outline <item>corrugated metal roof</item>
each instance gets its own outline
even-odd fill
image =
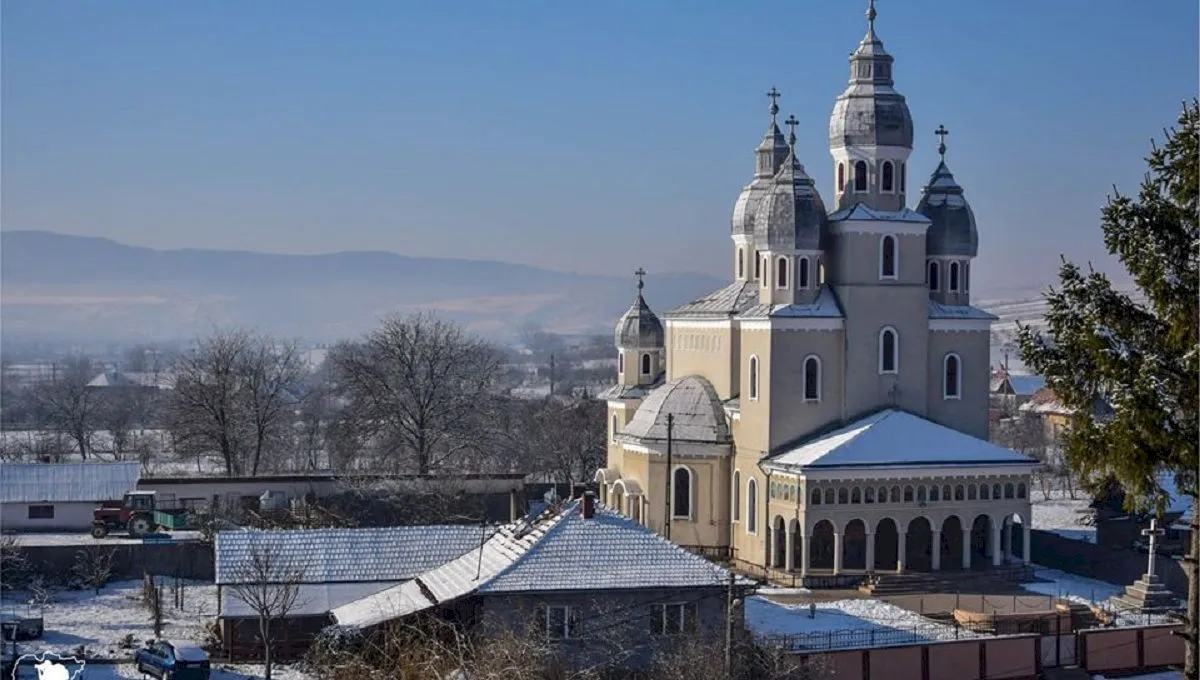
[[[215,581],[219,584],[237,582],[241,565],[247,564],[254,548],[274,557],[282,573],[300,572],[305,583],[330,583],[402,581],[457,557],[478,546],[494,533],[495,529],[474,525],[430,525],[394,527],[259,531],[255,530],[222,531],[218,533],[215,544]]]
[[[715,317],[729,317],[756,305],[760,297],[756,282],[735,282],[706,296],[680,306],[664,314],[665,318],[690,317],[710,318]]]
[[[139,462],[117,462],[113,463],[77,463],[55,464],[31,463],[0,463],[0,503],[77,502],[96,502],[121,499],[125,493],[135,488],[140,476]]]

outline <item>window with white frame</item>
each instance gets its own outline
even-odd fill
[[[580,608],[568,606],[546,606],[539,609],[539,614],[543,621],[547,638],[551,640],[559,640],[576,638],[580,637]]]
[[[938,261],[930,261],[928,264],[927,282],[930,290],[935,292],[939,290],[940,280],[940,267]]]
[[[949,265],[949,276],[948,287],[950,292],[959,292],[960,274],[960,266],[958,262],[951,262]]]
[[[777,259],[777,288],[786,290],[789,286],[788,275],[788,261],[786,257],[781,257]]]
[[[651,370],[651,356],[647,353],[643,353],[641,356],[641,374],[645,376],[650,374]]]
[[[854,165],[854,191],[860,193],[868,191],[868,168],[866,162],[859,160]]]
[[[880,278],[896,278],[897,274],[897,247],[896,238],[892,235],[888,234],[881,237],[879,258],[880,274]]]
[[[803,389],[804,401],[809,402],[819,402],[821,398],[821,363],[819,358],[815,355],[810,355],[804,359],[803,376]]]
[[[894,192],[894,167],[891,161],[886,161],[882,164],[881,175],[881,190],[886,193],[890,193]]]
[[[692,491],[692,474],[690,469],[680,465],[673,471],[672,490],[673,494],[672,517],[679,519],[691,519]]]
[[[28,519],[33,520],[51,520],[55,518],[54,505],[43,504],[37,505],[28,505]]]
[[[945,399],[957,399],[961,398],[961,360],[957,354],[952,353],[945,355],[944,366],[943,395]]]
[[[740,503],[741,497],[741,485],[740,470],[735,470],[733,476],[731,507],[731,515],[734,522],[740,521],[741,513]]]
[[[748,371],[748,386],[749,398],[752,400],[758,400],[759,374],[759,362],[757,356],[753,355],[749,358]]]
[[[754,254],[755,261],[754,268],[754,275],[756,279],[762,278],[761,265],[761,259],[759,255],[759,251],[756,250]]]
[[[885,327],[880,331],[879,340],[879,373],[898,373],[898,335],[895,329],[891,327]]]
[[[685,603],[657,604],[652,605],[651,624],[651,632],[655,635],[676,635],[695,632],[697,617],[697,604],[693,603]]]
[[[747,519],[746,524],[746,528],[747,532],[753,534],[757,532],[757,484],[755,479],[751,478],[747,483],[746,515]]]
[[[837,168],[837,191],[842,192],[845,187],[845,164],[839,162]]]
[[[801,289],[806,289],[810,287],[810,265],[809,258],[805,256],[801,256],[798,260],[797,265],[797,287]]]

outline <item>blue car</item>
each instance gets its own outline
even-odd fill
[[[149,675],[162,680],[209,680],[211,671],[208,653],[193,643],[156,640],[147,643],[146,647],[137,651],[134,658],[137,670],[144,675]]]

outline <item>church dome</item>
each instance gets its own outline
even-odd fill
[[[895,90],[892,75],[893,57],[886,52],[874,29],[875,10],[873,1],[868,14],[869,30],[850,57],[851,77],[848,86],[837,99],[830,120],[830,148],[855,147],[899,147],[911,149],[913,141],[913,121],[904,97]]]
[[[978,249],[978,236],[974,214],[964,195],[963,189],[956,181],[944,161],[945,145],[943,141],[938,148],[942,158],[927,184],[922,190],[922,196],[915,210],[930,219],[931,223],[926,232],[926,253],[930,256],[976,257]],[[939,127],[939,134],[944,134],[944,128]]]
[[[618,348],[633,348],[646,349],[661,348],[665,346],[665,333],[662,323],[649,307],[642,294],[644,283],[641,278],[645,272],[639,269],[636,299],[631,306],[620,318],[615,328],[615,343]]]
[[[778,110],[777,100],[781,94],[773,87],[767,96],[771,99],[770,112],[770,124],[755,152],[756,166],[753,180],[743,188],[735,204],[731,222],[733,236],[752,236],[754,232],[754,222],[759,202],[770,190],[773,177],[782,165],[789,152],[789,147],[776,121]]]
[[[813,181],[795,155],[794,134],[790,137],[794,145],[775,178],[770,191],[759,202],[754,222],[755,243],[758,248],[766,250],[821,250],[827,221],[826,209]]]
[[[667,415],[673,415],[672,440],[676,442],[688,442],[722,444],[730,442],[730,434],[723,406],[713,386],[703,377],[692,375],[669,382],[653,390],[644,400],[622,432],[622,436],[640,440],[663,441],[667,439]]]

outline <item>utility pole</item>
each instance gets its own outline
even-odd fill
[[[673,429],[674,415],[669,413],[667,416],[667,434],[666,467],[667,478],[666,489],[666,499],[665,536],[669,541],[671,537],[673,494],[672,446],[673,440]]]
[[[550,369],[550,396],[554,396],[555,392],[555,356],[552,352],[549,357]]]
[[[733,617],[735,576],[734,572],[730,571],[728,576],[727,599],[727,614],[724,665],[725,672],[724,675],[727,679],[732,677],[732,642],[734,615]]]

